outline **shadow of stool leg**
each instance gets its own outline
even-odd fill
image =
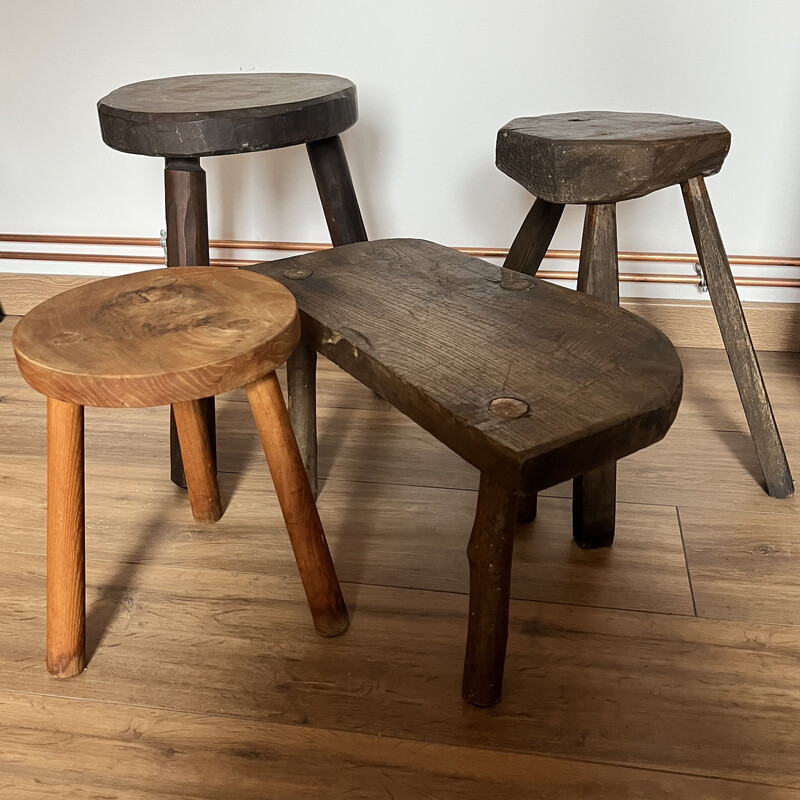
[[[758,457],[765,479],[768,493],[775,498],[786,498],[794,493],[792,478],[756,355],[742,309],[730,267],[703,178],[698,177],[681,184],[686,210],[699,259],[705,275],[710,297]]]
[[[165,194],[168,266],[204,266],[210,264],[207,210],[206,176],[198,158],[167,158],[165,165]],[[180,444],[173,411],[170,417],[171,480],[180,487],[187,488],[186,478],[181,457]],[[211,397],[200,401],[216,467],[215,400]]]

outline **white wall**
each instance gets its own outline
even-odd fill
[[[729,253],[790,256],[800,254],[800,149],[795,142],[800,125],[800,3],[789,0],[559,0],[406,0],[394,3],[365,0],[231,0],[227,2],[56,0],[3,0],[0,17],[0,232],[156,236],[163,225],[161,160],[113,152],[101,142],[94,104],[100,97],[122,84],[165,75],[206,72],[269,71],[328,72],[350,77],[358,86],[362,119],[344,138],[370,236],[420,236],[453,245],[508,247],[531,202],[526,192],[494,168],[493,152],[496,129],[515,116],[599,108],[670,113],[721,120],[733,133],[733,147],[721,174],[708,183]],[[325,241],[327,235],[303,147],[278,152],[208,159],[211,238]],[[620,249],[690,252],[692,246],[678,188],[620,206]],[[580,211],[569,208],[553,246],[579,247]],[[744,293],[757,299],[798,299],[787,289]],[[699,297],[695,289],[666,288],[667,295]],[[31,268],[23,262],[1,262],[0,270]],[[761,271],[800,278],[800,269]],[[56,270],[58,265],[42,263],[35,268]]]

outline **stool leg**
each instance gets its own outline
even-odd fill
[[[537,198],[512,244],[503,266],[529,275],[535,276],[549,247],[564,210],[564,204],[556,204]]]
[[[527,524],[531,522],[536,518],[538,503],[538,495],[535,493],[520,496],[518,505],[517,524]]]
[[[579,265],[577,289],[618,306],[619,300],[616,220],[616,206],[612,204],[587,205]],[[581,547],[592,548],[610,545],[614,540],[616,493],[616,463],[612,461],[573,480],[573,536]]]
[[[211,442],[203,412],[203,403],[200,399],[174,404],[172,408],[180,445],[191,506],[194,519],[202,523],[214,523],[222,517],[222,510]]]
[[[347,611],[311,489],[294,435],[278,380],[274,372],[246,385],[247,394],[265,453],[316,629],[323,636],[335,636],[345,631],[349,623]]]
[[[343,147],[339,135],[330,138],[307,143],[307,151],[333,245],[337,246],[368,240]]]
[[[165,193],[168,266],[201,266],[210,264],[207,211],[206,175],[197,158],[167,158],[165,168]],[[173,412],[170,417],[171,480],[184,489],[187,485],[181,455],[179,439]],[[216,470],[216,446],[214,401],[212,397],[201,400],[202,412],[214,456],[214,464]]]
[[[68,678],[79,674],[85,668],[85,567],[84,563],[85,539],[83,407],[48,397],[47,407],[48,479],[47,526],[47,667],[52,676]]]
[[[467,552],[470,566],[470,592],[468,633],[461,695],[471,704],[483,707],[494,705],[501,696],[508,630],[511,570],[518,497],[506,492],[482,472],[475,518]]]
[[[307,143],[307,150],[333,246],[338,246],[368,240],[340,136]],[[316,354],[311,344],[302,339],[294,354],[287,362],[287,378],[290,416],[302,455],[302,459],[315,497],[318,493],[317,459],[316,398]]]
[[[522,225],[510,248],[503,267],[535,276],[549,247],[564,210],[564,204],[556,204],[537,198]],[[537,494],[523,496],[519,501],[518,524],[527,524],[535,519],[537,511]]]
[[[287,364],[287,379],[290,417],[305,469],[314,497],[318,497],[317,458],[316,397],[316,368],[317,354],[313,347],[302,338]]]
[[[754,349],[717,224],[703,178],[697,176],[682,184],[683,196],[698,256],[705,275],[711,300],[766,483],[768,493],[777,499],[792,496],[794,490],[792,478]]]

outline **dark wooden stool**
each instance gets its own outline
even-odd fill
[[[682,389],[682,369],[675,350],[664,334],[634,315],[593,298],[494,266],[428,241],[390,240],[353,245],[247,268],[281,281],[296,294],[304,336],[312,347],[379,394],[482,472],[476,514],[468,549],[470,568],[470,611],[462,696],[475,705],[490,706],[500,699],[507,636],[512,550],[519,499],[633,452],[663,438],[677,411]],[[313,398],[295,408],[292,423],[314,437]],[[313,392],[313,374],[305,382],[307,392]]]
[[[198,522],[216,522],[222,512],[210,441],[203,420],[200,399],[242,386],[246,388],[317,631],[328,637],[343,632],[348,624],[347,613],[315,504],[274,369],[290,356],[300,336],[295,299],[282,285],[252,273],[223,268],[189,267],[138,273],[99,281],[63,293],[37,306],[19,322],[11,338],[21,372],[30,386],[48,397],[47,667],[57,678],[78,675],[85,666],[84,493],[83,406],[136,407],[172,404],[183,453],[192,511]]]
[[[730,132],[717,122],[662,115],[592,111],[515,119],[499,130],[496,151],[496,166],[537,197],[509,251],[505,267],[534,276],[550,244],[566,203],[587,205],[578,276],[578,290],[619,304],[616,220],[616,203],[680,183],[695,245],[769,494],[779,499],[793,495],[793,481],[703,178],[719,171],[730,147]],[[573,518],[575,538],[583,547],[610,545],[614,536],[616,466],[612,463],[577,478],[573,488]],[[535,515],[535,498],[524,502],[523,517]]]
[[[206,176],[199,162],[201,157],[276,149],[305,143],[334,246],[359,241],[367,238],[339,134],[357,122],[356,86],[350,81],[336,76],[298,73],[182,76],[146,81],[121,87],[99,101],[98,108],[103,140],[108,146],[124,152],[164,157],[167,243],[167,265],[209,265],[209,246],[206,193]],[[185,488],[186,484],[173,415],[172,424],[172,481]],[[213,397],[201,403],[212,443],[215,448]],[[302,362],[314,356],[300,351],[296,357]]]

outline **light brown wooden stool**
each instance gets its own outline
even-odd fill
[[[496,151],[496,166],[537,197],[510,249],[504,267],[535,276],[547,250],[566,204],[587,205],[576,288],[615,304],[619,304],[616,217],[616,203],[680,184],[694,242],[768,491],[772,497],[784,498],[794,494],[793,481],[704,180],[719,171],[730,147],[730,132],[718,122],[665,115],[590,111],[514,119],[498,131]],[[573,490],[573,529],[575,538],[582,547],[606,546],[614,540],[616,464],[610,463],[575,479]],[[535,497],[520,502],[521,521],[530,521],[535,514]]]
[[[63,293],[37,306],[18,323],[11,340],[24,380],[48,398],[47,668],[56,677],[73,677],[85,667],[84,488],[83,406],[130,407],[173,405],[182,450],[193,516],[200,522],[216,522],[222,512],[211,447],[199,400],[245,386],[282,510],[316,629],[325,637],[340,634],[348,627],[348,615],[275,371],[293,353],[300,333],[296,303],[290,292],[276,282],[253,273],[224,268],[186,267],[142,272],[95,282]]]

